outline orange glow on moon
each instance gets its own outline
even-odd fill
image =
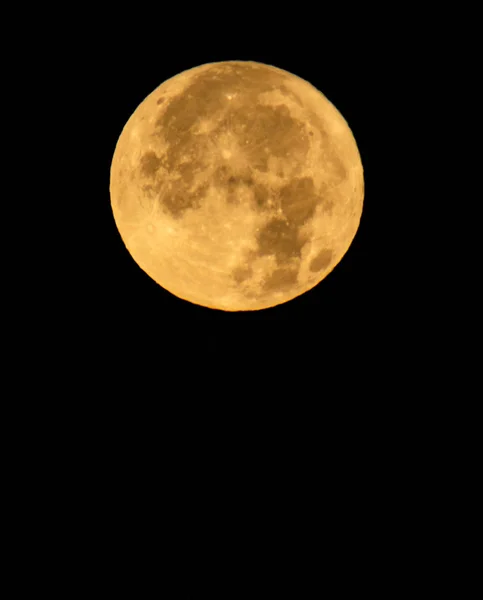
[[[230,61],[203,65],[181,73],[161,84],[137,107],[121,133],[112,159],[110,185],[112,210],[118,230],[133,259],[157,283],[176,296],[205,307],[229,311],[259,310],[284,303],[313,288],[333,270],[348,250],[356,234],[362,213],[364,190],[363,170],[357,145],[347,122],[327,98],[307,81],[275,67],[253,62]]]

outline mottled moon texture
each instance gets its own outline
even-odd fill
[[[137,264],[162,287],[178,297],[198,305],[226,311],[245,311],[263,309],[289,301],[317,285],[340,262],[355,236],[361,218],[364,192],[363,170],[357,144],[345,119],[324,95],[305,80],[276,67],[248,61],[228,61],[202,65],[183,72],[164,82],[139,105],[124,127],[117,143],[111,165],[110,188],[113,215],[123,241]]]

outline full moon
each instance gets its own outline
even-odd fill
[[[225,311],[249,311],[269,308],[289,301],[313,288],[335,268],[351,245],[361,220],[364,192],[363,168],[357,144],[348,124],[331,102],[309,82],[277,67],[248,61],[228,61],[200,65],[166,80],[140,103],[122,130],[113,155],[110,176],[111,205],[118,231],[133,260],[158,284],[176,296],[197,305]]]

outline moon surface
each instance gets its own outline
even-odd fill
[[[128,120],[118,140],[111,165],[110,190],[113,215],[122,240],[136,263],[158,284],[178,297],[201,306],[227,311],[243,311],[265,309],[289,301],[319,284],[338,264],[353,241],[361,219],[364,191],[363,170],[357,144],[348,124],[331,102],[308,82],[280,68],[249,61],[227,61],[198,66],[168,79],[142,101]]]

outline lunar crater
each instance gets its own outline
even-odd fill
[[[141,170],[143,175],[148,178],[154,178],[157,172],[161,165],[162,161],[153,151],[147,151],[141,158]]]
[[[312,259],[310,263],[309,268],[311,272],[317,272],[322,270],[327,269],[331,262],[333,254],[332,250],[326,249],[322,249],[317,255],[317,256]]]
[[[278,268],[268,275],[268,277],[264,280],[262,288],[264,292],[271,291],[278,291],[290,288],[297,283],[298,269],[286,267]]]

